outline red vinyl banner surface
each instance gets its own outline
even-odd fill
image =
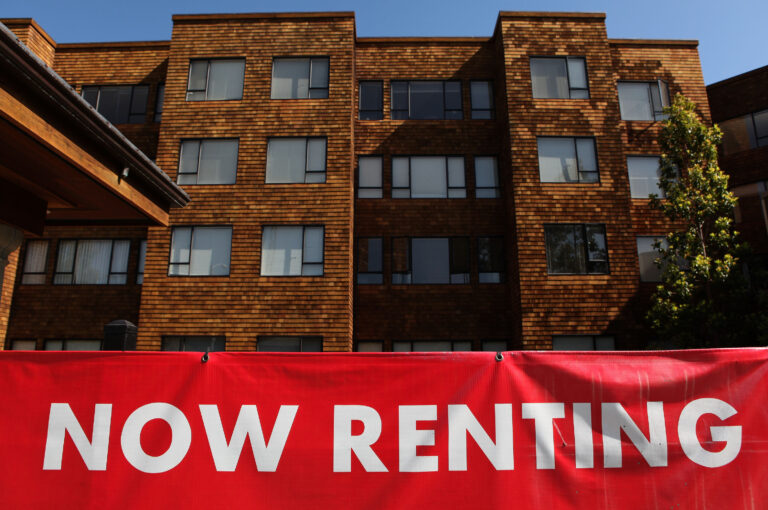
[[[505,352],[500,360],[494,353],[312,354],[214,353],[203,363],[200,353],[88,353],[0,352],[0,505],[4,508],[448,508],[754,509],[768,506],[768,349],[726,349],[722,350],[602,353]]]

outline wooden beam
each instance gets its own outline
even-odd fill
[[[87,176],[103,185],[104,187],[160,225],[167,226],[170,214],[124,180],[120,179],[116,172],[106,166],[10,94],[7,90],[0,88],[0,114]]]

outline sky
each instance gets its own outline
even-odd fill
[[[391,36],[491,36],[499,11],[552,11],[605,12],[608,37],[614,38],[697,39],[705,83],[709,84],[768,64],[765,42],[768,0],[583,0],[576,2],[561,0],[496,1],[492,0],[372,0],[362,1],[340,0],[215,0],[130,0],[7,0],[0,5],[0,18],[32,17],[59,43],[171,39],[172,14],[207,13],[330,11],[354,11],[358,37]]]

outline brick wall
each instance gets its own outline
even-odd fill
[[[185,209],[172,212],[172,225],[232,225],[231,272],[227,277],[167,277],[171,229],[150,227],[145,283],[142,298],[138,347],[158,350],[163,335],[226,335],[229,350],[254,350],[259,335],[322,335],[325,350],[347,350],[351,349],[352,311],[351,273],[352,203],[352,133],[354,17],[342,14],[337,16],[272,18],[267,16],[175,17],[167,77],[166,99],[158,151],[158,163],[175,179],[181,138],[240,137],[237,185],[185,186],[192,199]],[[264,224],[322,224],[325,228],[324,277],[259,277],[262,228]],[[313,136],[327,136],[327,175],[325,184],[265,184],[267,138],[271,136]],[[307,100],[270,100],[272,58],[280,56],[330,56],[330,98]],[[246,58],[243,100],[237,101],[185,101],[190,58],[242,57]]]
[[[56,49],[56,44],[52,38],[32,19],[0,19],[0,22],[4,24],[31,50],[46,64],[52,68],[54,64]]]

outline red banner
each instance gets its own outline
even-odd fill
[[[318,354],[214,353],[204,363],[199,353],[0,353],[0,504],[4,508],[485,508],[765,508],[768,501],[768,349],[729,349],[680,352],[564,353],[506,352],[500,360],[492,353]]]

